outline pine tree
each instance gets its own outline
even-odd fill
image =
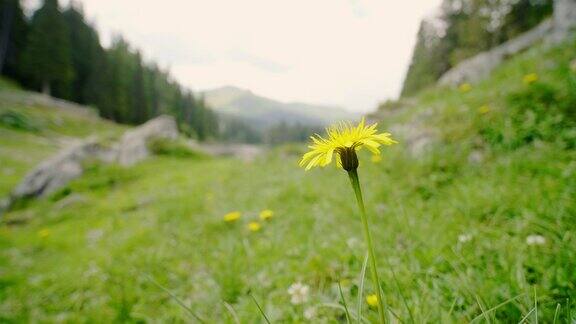
[[[0,73],[19,80],[21,76],[18,70],[17,62],[19,61],[26,37],[27,27],[23,12],[19,0],[0,0]]]
[[[101,68],[103,51],[96,30],[86,22],[81,9],[73,4],[63,13],[64,21],[66,22],[70,47],[71,61],[74,72],[74,78],[68,82],[62,85],[64,87],[60,90],[65,98],[83,104],[94,103],[95,95],[96,75],[101,72]]]
[[[131,55],[128,44],[122,37],[116,37],[111,48],[106,52],[106,62],[107,66],[106,77],[107,88],[105,110],[110,114],[112,119],[118,122],[127,123],[131,121],[131,110],[130,85],[132,81],[133,67],[132,69]]]
[[[500,44],[534,27],[551,13],[553,0],[513,0],[443,0],[441,14],[439,18],[445,27],[440,34],[431,38],[426,36],[426,20],[422,23],[410,66],[403,85],[402,96],[411,95],[425,87],[431,85],[449,69],[466,59]]]
[[[51,86],[56,82],[65,82],[73,77],[73,72],[70,57],[70,52],[67,27],[62,15],[59,9],[57,0],[45,0],[43,5],[33,16],[28,37],[28,42],[23,55],[23,67],[25,71],[37,84],[41,85],[42,92],[46,94],[51,94]]]
[[[147,97],[146,99],[149,104],[148,106],[149,112],[149,117],[153,117],[158,115],[160,111],[160,102],[161,98],[160,96],[159,89],[160,71],[156,65],[149,67],[145,67],[144,71],[145,75],[145,85]]]
[[[131,114],[130,122],[135,124],[139,124],[145,122],[149,118],[149,114],[148,103],[146,99],[145,85],[144,76],[144,69],[142,59],[140,54],[136,53],[134,60],[135,66],[134,72],[132,77],[132,81],[130,85],[130,92],[131,104],[130,108]]]

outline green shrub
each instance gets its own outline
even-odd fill
[[[567,148],[574,147],[576,140],[574,109],[576,107],[575,80],[566,77],[564,85],[556,86],[541,82],[534,83],[508,95],[506,99],[506,108],[502,119],[498,122],[486,125],[479,131],[490,144],[508,149],[515,149],[538,141],[549,142],[556,142]]]
[[[0,124],[1,126],[18,130],[33,132],[39,131],[39,128],[25,115],[21,113],[14,111],[9,110],[0,114]]]
[[[148,145],[149,150],[155,155],[168,156],[180,158],[193,158],[204,157],[204,154],[193,150],[191,147],[184,142],[180,140],[176,140],[162,139],[158,138],[150,141]]]

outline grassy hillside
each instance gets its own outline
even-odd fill
[[[2,179],[0,183],[0,197],[5,196],[29,170],[43,159],[53,154],[68,141],[89,136],[94,134],[105,137],[118,135],[125,128],[98,118],[96,112],[88,108],[84,109],[77,109],[51,101],[38,95],[20,90],[15,84],[0,78],[0,175]]]
[[[349,307],[355,312],[365,251],[360,222],[344,171],[331,168],[306,172],[296,166],[305,145],[277,149],[249,164],[230,159],[181,158],[165,154],[130,168],[92,165],[86,175],[53,196],[7,214],[0,230],[0,315],[5,322],[137,322],[141,321],[186,322],[195,320],[178,301],[210,323],[232,322],[256,323],[262,320],[249,294],[253,294],[273,322],[299,322],[331,323],[345,320],[339,301],[337,282],[341,283]],[[373,227],[382,283],[391,317],[415,323],[510,322],[570,322],[574,320],[576,291],[576,160],[574,122],[576,72],[569,65],[576,56],[576,44],[571,42],[555,49],[535,48],[509,61],[487,81],[460,89],[429,89],[401,110],[377,114],[386,117],[381,129],[417,123],[432,130],[431,146],[417,156],[410,154],[407,140],[400,138],[400,144],[385,150],[383,160],[377,163],[362,154],[360,174]],[[2,128],[2,132],[12,132],[11,153],[26,155],[35,150],[29,133]],[[296,281],[310,286],[310,297],[304,305],[292,305],[286,289]],[[248,230],[247,225],[265,208],[275,212],[257,233]],[[362,300],[362,316],[375,321],[377,311]],[[239,210],[243,215],[234,223],[223,222],[224,214]],[[375,291],[366,281],[366,294]],[[67,133],[68,123],[56,128]]]

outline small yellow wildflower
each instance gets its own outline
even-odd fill
[[[459,86],[459,88],[460,92],[464,93],[468,92],[472,90],[472,88],[471,84],[467,83],[464,83]]]
[[[48,238],[46,237],[50,236],[51,232],[49,229],[45,228],[38,231],[38,236],[41,238]]]
[[[390,145],[398,143],[390,137],[391,133],[377,133],[377,123],[366,127],[364,117],[358,125],[354,127],[346,123],[342,123],[337,126],[333,126],[327,129],[327,139],[317,135],[311,137],[313,144],[308,147],[312,150],[304,154],[299,164],[308,170],[316,166],[324,167],[328,165],[332,162],[335,152],[337,156],[336,165],[347,171],[355,170],[358,166],[357,151],[365,147],[375,155],[380,155],[379,147],[382,145]]]
[[[538,75],[535,73],[531,73],[526,75],[523,77],[523,83],[529,85],[537,81],[538,79]]]
[[[340,282],[341,287],[346,287],[350,286],[351,282],[349,279],[341,279]]]
[[[248,229],[252,232],[256,232],[260,230],[261,228],[261,224],[257,222],[253,221],[255,222],[250,222],[248,225]]]
[[[380,163],[382,161],[382,157],[379,155],[374,155],[371,157],[371,161],[374,163]]]
[[[371,294],[366,296],[366,300],[367,304],[371,307],[375,307],[378,306],[378,298],[376,294]]]
[[[486,113],[490,112],[490,107],[487,105],[482,105],[482,106],[478,108],[478,112],[481,114],[488,114]]]
[[[225,222],[234,222],[238,220],[241,216],[241,213],[238,211],[232,211],[234,212],[230,212],[226,214],[225,214],[223,218]]]
[[[262,210],[259,215],[260,219],[264,220],[268,220],[272,218],[274,216],[274,212],[272,210],[266,209],[264,210]]]

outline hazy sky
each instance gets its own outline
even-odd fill
[[[142,49],[147,59],[156,61],[168,68],[176,79],[194,90],[203,90],[226,85],[232,85],[249,89],[258,94],[285,101],[297,101],[336,105],[358,111],[372,110],[380,100],[397,96],[408,65],[420,20],[440,4],[440,0],[81,0],[86,14],[101,32],[104,44],[108,43],[113,33],[121,33],[136,47]],[[31,7],[40,0],[26,0]],[[70,0],[60,0],[60,4],[67,4]]]

